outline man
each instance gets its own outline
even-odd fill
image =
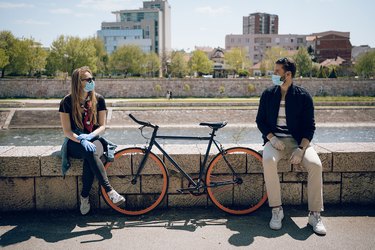
[[[279,176],[278,177],[277,165],[280,159],[287,156],[291,164],[300,164],[308,171],[308,206],[309,208],[308,223],[312,226],[315,233],[322,235],[326,235],[326,230],[321,220],[320,213],[323,209],[322,188],[322,164],[315,150],[310,144],[315,131],[314,110],[312,98],[306,90],[293,84],[296,68],[294,61],[288,58],[283,58],[276,61],[272,80],[275,86],[269,88],[263,92],[261,98],[256,120],[257,125],[263,136],[265,145],[263,152],[263,165],[265,182],[269,201],[269,206],[272,207],[272,218],[269,225],[271,229],[277,230],[281,229],[284,215],[282,207]]]

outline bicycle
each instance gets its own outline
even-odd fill
[[[189,182],[188,187],[178,189],[179,194],[188,192],[194,195],[208,194],[211,201],[220,209],[230,214],[241,215],[251,213],[260,207],[268,199],[264,187],[263,174],[250,174],[255,166],[262,163],[262,155],[253,149],[242,147],[233,147],[225,150],[220,143],[214,139],[218,130],[226,126],[226,122],[213,123],[203,122],[198,125],[207,126],[213,131],[206,137],[158,135],[159,126],[143,121],[138,120],[130,113],[129,118],[140,125],[141,135],[146,138],[143,134],[144,127],[152,128],[153,132],[148,144],[145,148],[136,147],[126,148],[115,153],[115,161],[106,163],[105,168],[107,172],[116,175],[111,181],[114,188],[126,198],[126,202],[118,206],[112,203],[103,187],[101,189],[102,196],[107,204],[113,209],[125,215],[140,215],[150,212],[160,204],[167,193],[169,182],[169,175],[165,164],[156,154],[151,151],[154,145],[162,154]],[[183,169],[163,148],[158,142],[158,139],[177,140],[201,140],[208,141],[206,152],[203,160],[200,164],[198,178],[194,178]],[[206,168],[212,144],[216,146],[219,152],[211,161]],[[205,179],[202,178],[205,172]]]

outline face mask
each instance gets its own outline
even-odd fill
[[[283,84],[285,80],[285,77],[282,77],[278,75],[272,75],[272,81],[275,85],[279,86]]]
[[[95,86],[95,82],[93,80],[89,82],[86,82],[86,84],[84,90],[85,92],[89,92],[94,90]]]

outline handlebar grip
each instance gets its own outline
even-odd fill
[[[145,126],[154,127],[153,125],[148,122],[145,122],[137,120],[132,114],[129,114],[129,117],[135,122],[141,125]]]

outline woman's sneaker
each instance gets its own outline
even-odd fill
[[[278,230],[281,229],[282,225],[282,221],[284,217],[284,215],[282,207],[272,208],[272,216],[271,220],[269,224],[270,228],[274,230]]]
[[[309,215],[308,219],[308,223],[312,226],[313,230],[316,234],[322,235],[326,235],[326,229],[321,219],[320,213],[316,212],[310,212]]]
[[[82,215],[86,215],[90,210],[89,196],[85,198],[81,196],[80,197],[80,211]]]
[[[119,205],[125,202],[125,198],[121,195],[116,192],[115,190],[111,190],[111,191],[107,193],[112,202],[116,205]]]

